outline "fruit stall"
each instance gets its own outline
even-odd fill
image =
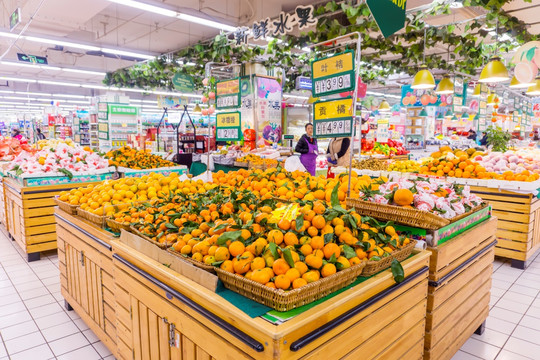
[[[167,175],[174,172],[180,175],[183,174],[187,174],[188,170],[185,165],[179,165],[171,161],[165,160],[160,156],[152,154],[147,150],[137,150],[128,146],[125,146],[117,149],[111,150],[104,155],[109,161],[109,165],[116,167],[116,171],[123,177],[139,177],[150,174],[152,172]]]

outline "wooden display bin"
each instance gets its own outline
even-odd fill
[[[418,252],[403,262],[406,278],[402,283],[396,284],[389,269],[326,301],[276,326],[260,317],[252,318],[211,290],[175,272],[168,267],[118,240],[112,243],[117,307],[118,358],[123,359],[302,359],[370,359],[374,358],[399,359],[419,359],[423,356],[429,251]]]
[[[496,235],[498,242],[495,249],[495,255],[507,258],[512,259],[511,266],[517,268],[524,269],[528,266],[527,262],[536,252],[540,247],[540,199],[531,194],[525,194],[483,187],[477,187],[471,186],[471,192],[488,201],[492,207],[494,216],[498,218],[498,223]]]
[[[5,191],[3,183],[5,177],[1,176],[0,177],[0,223],[4,225],[9,234],[9,232],[6,215],[7,213],[6,206]]]
[[[495,251],[497,224],[497,219],[492,217],[470,229],[458,236],[435,247],[427,247],[431,252],[429,278],[424,359],[431,359],[442,360],[451,359],[473,333],[482,333],[485,320],[488,315],[489,309],[492,269]]]
[[[7,177],[3,179],[5,195],[7,227],[10,235],[28,255],[28,261],[40,260],[40,251],[52,250],[57,248],[56,237],[56,231],[54,213],[55,203],[53,197],[63,191],[78,187],[87,186],[93,182],[42,186],[25,187],[15,180]]]
[[[55,213],[61,286],[61,292],[68,310],[74,309],[77,313],[107,347],[114,353],[116,349],[116,307],[114,278],[111,242],[113,238],[112,234],[99,228],[79,217],[67,213],[57,208]]]

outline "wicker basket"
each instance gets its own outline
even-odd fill
[[[450,220],[441,217],[430,212],[414,209],[391,205],[379,204],[373,202],[357,199],[347,198],[347,206],[352,207],[362,216],[369,216],[378,219],[389,221],[393,221],[397,223],[419,228],[434,230],[439,229],[449,224]]]
[[[211,265],[206,264],[202,262],[195,260],[187,256],[185,256],[180,253],[170,246],[167,250],[167,251],[176,256],[182,260],[188,262],[193,265],[204,270],[214,274],[216,273],[216,267]]]
[[[249,166],[249,162],[241,162],[235,161],[234,164],[235,168],[236,167],[248,168]]]
[[[62,201],[59,200],[57,195],[53,199],[59,207],[62,210],[67,213],[72,215],[76,215],[77,213],[77,208],[80,206],[78,205],[72,205],[66,202]]]
[[[390,267],[393,260],[403,261],[410,256],[416,244],[416,240],[411,240],[409,244],[398,250],[392,253],[392,256],[385,257],[378,261],[368,261],[361,274],[363,276],[370,276],[375,274]]]
[[[123,229],[127,231],[130,231],[130,226],[129,224],[125,224],[121,222],[119,222],[111,218],[106,217],[105,220],[106,224],[109,228],[115,232],[116,232],[120,233],[122,228]]]
[[[77,207],[77,215],[100,227],[103,228],[104,226],[104,221],[105,217],[104,216],[100,216],[84,210],[79,207],[78,209]]]
[[[153,240],[146,235],[145,235],[133,226],[129,226],[129,231],[135,234],[148,241],[162,249],[167,249],[168,245],[167,244],[158,242]]]
[[[292,309],[315,301],[354,282],[361,274],[366,262],[349,267],[349,268],[338,272],[330,276],[308,284],[297,289],[286,291],[279,289],[274,289],[243,277],[218,268],[216,268],[217,275],[227,288],[257,302],[273,308],[278,311],[288,311]]]

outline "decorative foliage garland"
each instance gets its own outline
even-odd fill
[[[294,87],[294,78],[299,75],[309,75],[309,62],[318,52],[302,53],[298,51],[307,43],[317,43],[356,31],[363,35],[362,42],[362,59],[365,64],[360,71],[360,75],[365,83],[387,77],[391,74],[402,72],[412,74],[417,71],[417,66],[421,64],[424,51],[423,42],[425,22],[425,17],[450,14],[449,4],[436,4],[429,10],[407,15],[405,32],[396,34],[386,40],[380,35],[373,39],[369,34],[378,33],[378,28],[366,4],[352,5],[346,2],[331,1],[315,9],[315,14],[319,19],[316,29],[302,34],[298,37],[289,35],[282,37],[280,42],[276,39],[269,42],[266,48],[232,44],[227,35],[221,34],[206,43],[200,43],[173,53],[173,62],[163,56],[148,62],[107,74],[103,82],[110,86],[150,89],[160,88],[173,89],[172,78],[176,72],[181,72],[193,76],[196,89],[203,89],[204,68],[207,62],[230,63],[243,63],[259,61],[269,68],[279,66],[287,72],[287,81],[283,88],[288,91]],[[427,56],[425,62],[428,68],[473,74],[484,64],[495,49],[495,44],[485,44],[482,39],[487,35],[487,31],[481,28],[485,25],[495,28],[497,20],[503,32],[511,32],[519,45],[537,38],[528,32],[524,23],[502,11],[502,6],[511,0],[464,0],[464,6],[479,6],[491,11],[482,19],[475,19],[460,25],[453,24],[439,27],[427,27],[426,49],[442,44],[448,45],[449,54],[436,54]],[[511,51],[516,45],[509,42],[498,42],[498,53]],[[463,35],[454,34],[457,26],[463,27]],[[191,66],[182,64],[190,62],[196,64]]]

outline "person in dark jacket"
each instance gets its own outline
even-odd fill
[[[477,135],[475,131],[471,129],[469,132],[469,134],[467,138],[468,139],[470,139],[476,141],[476,139]]]
[[[316,170],[316,160],[318,153],[318,149],[317,140],[313,136],[313,124],[309,123],[305,125],[306,134],[304,134],[298,142],[295,148],[295,151],[301,154],[300,159],[301,162],[308,172],[313,176],[315,176]]]
[[[487,146],[487,141],[488,143],[487,136],[487,132],[482,132],[483,136],[480,141],[480,145],[485,146]]]
[[[46,138],[46,137],[42,132],[40,128],[37,128],[36,131],[36,136],[38,140],[45,140]]]

